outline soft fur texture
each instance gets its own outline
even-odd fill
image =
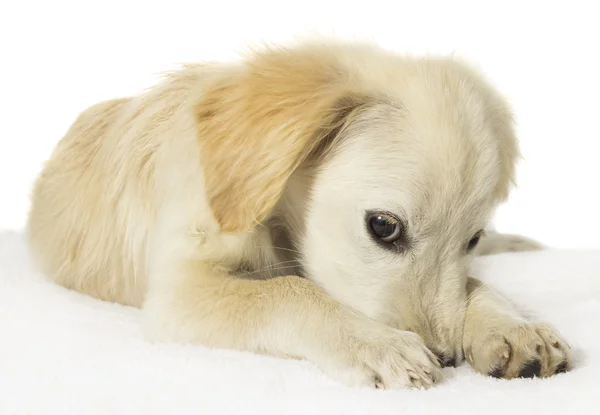
[[[348,384],[390,388],[411,386],[428,387],[440,379],[439,363],[452,364],[466,357],[476,370],[499,377],[548,376],[570,368],[569,347],[549,325],[529,322],[506,300],[468,275],[469,242],[487,223],[496,205],[507,198],[519,152],[508,107],[491,86],[463,62],[445,58],[418,59],[399,56],[371,45],[322,41],[256,51],[237,64],[194,64],[168,75],[163,83],[138,96],[100,103],[84,111],[59,143],[36,184],[28,229],[30,245],[41,270],[60,284],[106,300],[143,307],[147,332],[154,338],[312,360],[333,377]],[[402,246],[385,246],[370,235],[364,218],[372,211],[390,213],[402,227]]]
[[[0,233],[0,353],[3,357],[0,366],[0,414],[5,415],[119,415],[232,415],[362,415],[366,414],[473,415],[540,413],[545,415],[592,414],[600,405],[597,376],[600,364],[600,251],[549,250],[475,257],[471,269],[483,281],[538,318],[549,320],[572,341],[575,368],[571,372],[542,379],[515,379],[508,381],[477,374],[464,361],[458,368],[442,368],[443,382],[427,390],[374,390],[367,388],[350,388],[331,380],[310,362],[279,359],[242,352],[192,345],[154,344],[147,341],[140,329],[143,310],[100,301],[56,285],[35,271],[22,234]]]

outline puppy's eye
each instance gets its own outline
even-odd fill
[[[402,237],[402,229],[400,221],[396,218],[394,216],[382,213],[374,213],[367,216],[367,224],[369,231],[374,238],[388,244],[392,244],[397,241]]]
[[[481,237],[482,231],[480,231],[476,233],[468,243],[467,247],[467,251],[471,251],[476,247],[479,242]]]

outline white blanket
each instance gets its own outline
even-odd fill
[[[0,232],[0,414],[145,414],[374,414],[516,414],[583,414],[600,412],[600,251],[547,251],[538,253],[504,254],[477,259],[472,272],[556,327],[575,349],[575,370],[546,379],[500,380],[475,374],[467,365],[444,369],[445,380],[431,390],[377,390],[349,388],[330,380],[309,362],[284,360],[235,351],[213,350],[198,346],[151,344],[141,336],[139,310],[95,300],[50,283],[33,270],[22,235]]]

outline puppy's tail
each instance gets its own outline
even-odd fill
[[[475,252],[476,255],[489,255],[507,252],[518,252],[542,250],[546,248],[541,243],[523,236],[511,234],[504,234],[493,231],[486,231],[478,245]]]

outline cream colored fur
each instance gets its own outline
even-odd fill
[[[379,387],[428,387],[440,379],[439,362],[461,361],[464,355],[477,371],[507,378],[532,375],[548,376],[570,366],[569,348],[548,325],[527,322],[508,302],[467,275],[472,255],[465,249],[470,239],[486,225],[496,205],[507,198],[518,153],[509,109],[494,89],[466,64],[450,58],[405,58],[373,46],[321,40],[290,47],[254,51],[237,64],[194,64],[166,76],[163,82],[139,96],[100,103],[83,112],[57,146],[35,185],[28,229],[31,250],[44,273],[63,286],[106,300],[143,308],[147,332],[153,339],[201,344],[311,360],[330,375],[346,383]],[[372,209],[389,211],[403,220],[408,247],[404,253],[382,249],[366,232],[365,212]],[[482,255],[517,247],[523,240],[490,233],[477,248]]]

